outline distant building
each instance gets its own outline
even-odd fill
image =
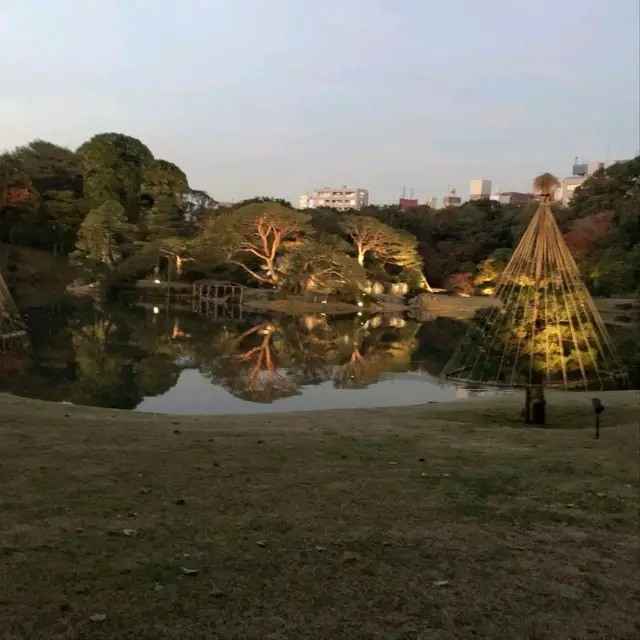
[[[470,182],[469,195],[469,200],[489,199],[491,195],[491,180],[479,179],[475,179]]]
[[[524,204],[535,200],[535,195],[531,193],[515,192],[499,192],[492,195],[490,199],[504,205],[509,204]]]
[[[342,211],[350,209],[360,209],[368,205],[369,195],[367,190],[359,188],[351,188],[344,186],[337,188],[327,187],[320,189],[316,189],[310,194],[305,194],[300,197],[299,206],[300,209],[305,209],[321,207],[327,207]]]
[[[556,201],[566,205],[569,203],[573,196],[576,188],[580,186],[590,177],[600,169],[605,169],[621,161],[612,160],[601,162],[579,163],[576,157],[572,170],[572,175],[561,180],[561,186],[557,189],[554,197]]]
[[[452,188],[449,190],[448,195],[443,198],[443,208],[450,207],[459,207],[462,203],[460,197],[456,195],[456,190]]]
[[[305,194],[299,197],[299,208],[301,209],[305,209],[314,208],[314,202],[312,197],[307,194]]]
[[[417,207],[419,203],[417,199],[409,198],[400,198],[399,201],[399,205],[402,210],[406,210],[408,209]]]
[[[426,203],[427,206],[434,210],[437,209],[438,198],[434,196],[431,196],[427,198]]]

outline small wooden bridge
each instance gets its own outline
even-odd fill
[[[211,280],[201,280],[191,283],[151,280],[140,280],[135,283],[134,287],[135,291],[148,300],[161,298],[164,304],[178,308],[189,309],[197,314],[212,315],[216,318],[220,315],[227,317],[241,316],[245,287],[231,281]]]

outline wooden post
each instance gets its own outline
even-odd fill
[[[528,384],[525,390],[525,406],[523,412],[523,418],[525,423],[530,423],[531,419],[531,388]]]
[[[546,401],[544,395],[544,388],[542,384],[537,384],[534,388],[532,394],[532,423],[539,425],[546,425]]]
[[[600,415],[605,409],[602,403],[599,398],[592,398],[591,402],[594,409],[596,419],[595,426],[595,439],[600,439]]]

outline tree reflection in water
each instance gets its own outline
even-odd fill
[[[218,376],[212,376],[212,381],[217,382],[235,396],[249,401],[269,403],[277,399],[300,394],[300,389],[296,381],[280,373],[278,364],[281,358],[276,341],[278,325],[272,321],[255,326],[232,338],[226,348],[231,351],[228,355],[221,353],[218,360]]]
[[[429,345],[418,348],[420,323],[395,316],[362,317],[358,316],[327,317],[320,314],[297,316],[255,316],[251,319],[210,321],[194,314],[177,314],[169,310],[137,309],[129,307],[96,308],[82,301],[54,309],[30,310],[27,316],[31,340],[28,351],[20,354],[0,354],[0,390],[42,399],[126,409],[133,409],[146,397],[163,394],[175,385],[182,369],[196,368],[210,381],[245,401],[265,403],[300,394],[303,387],[330,382],[337,389],[362,389],[379,381],[383,373],[406,371],[416,366],[412,361],[418,351],[429,352]],[[446,362],[448,352],[437,359]]]

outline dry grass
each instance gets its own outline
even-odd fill
[[[594,441],[589,396],[550,396],[550,418],[555,428],[541,430],[518,426],[511,420],[520,407],[514,399],[482,400],[400,409],[238,417],[176,418],[44,404],[2,396],[0,412],[0,639],[300,639],[637,638],[637,494],[638,396],[634,393],[602,394],[606,407],[602,439]],[[103,621],[91,621],[94,614],[107,615]],[[187,576],[181,568],[200,570]]]

